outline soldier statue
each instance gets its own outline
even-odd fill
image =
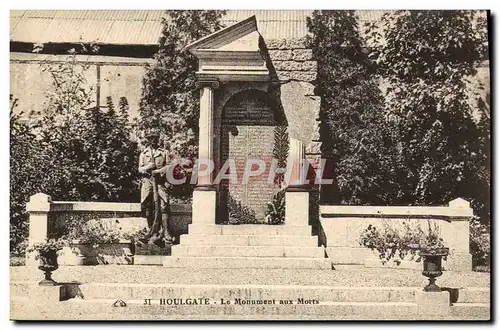
[[[146,237],[149,244],[164,245],[172,245],[173,239],[169,231],[168,227],[170,215],[169,194],[167,190],[169,184],[166,179],[166,172],[170,165],[170,160],[167,151],[159,146],[159,133],[156,129],[146,132],[147,145],[144,151],[140,154],[138,170],[142,177],[141,184],[141,215],[147,218],[148,228],[148,233]]]

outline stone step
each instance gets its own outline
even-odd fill
[[[332,264],[327,258],[304,258],[262,257],[191,257],[185,256],[181,257],[167,256],[164,260],[163,266],[175,268],[221,268],[225,269],[228,268],[237,269],[248,268],[271,269],[332,269]]]
[[[223,245],[219,246],[215,245],[196,245],[188,246],[179,245],[172,247],[172,256],[177,257],[189,256],[196,257],[268,257],[295,258],[299,257],[314,258],[325,258],[324,248],[320,247],[305,247],[283,246],[239,246]]]
[[[133,264],[135,265],[158,266],[162,266],[163,264],[164,255],[137,255],[133,256]]]
[[[468,316],[472,319],[480,319],[489,320],[491,317],[491,311],[489,303],[455,303],[451,309],[451,315],[454,316],[460,317],[464,315]]]
[[[61,266],[52,274],[55,280],[61,282],[75,282],[85,283],[106,281],[110,283],[191,284],[228,284],[243,285],[247,284],[274,285],[329,285],[359,287],[394,286],[423,287],[428,284],[428,280],[420,271],[405,269],[393,269],[367,268],[356,265],[335,265],[335,270],[329,269],[268,269],[264,272],[260,269],[233,269],[229,272],[223,269],[168,268],[161,266],[113,265],[100,265],[98,266]],[[490,283],[490,274],[474,272],[451,272],[445,271],[437,280],[438,286],[457,289],[475,287],[482,287],[489,291]],[[43,273],[35,266],[19,266],[10,268],[10,281],[40,281],[43,277]]]
[[[415,302],[415,291],[420,288],[392,287],[358,287],[308,286],[288,285],[284,286],[262,285],[206,285],[202,284],[190,285],[179,285],[173,284],[163,285],[120,283],[90,283],[78,286],[84,299],[117,299],[130,300],[147,298],[152,299],[169,298],[173,297],[186,299],[196,297],[202,297],[217,300],[222,297],[231,300],[237,299],[248,300],[256,299],[297,300],[298,298],[313,299],[324,302]],[[30,291],[35,288],[36,282],[18,282],[11,284],[11,295],[18,297],[30,297]]]
[[[193,234],[180,235],[180,245],[226,245],[249,246],[299,246],[318,247],[318,237],[309,235],[303,236],[281,235],[215,235]]]
[[[312,232],[311,226],[274,225],[269,225],[265,224],[259,225],[213,225],[189,224],[188,234],[220,235],[264,235],[269,236],[278,235],[301,236],[310,236]]]
[[[146,297],[153,299],[172,297],[182,298],[203,297],[214,299],[225,297],[229,299],[275,299],[279,300],[304,298],[317,300],[321,302],[329,301],[360,302],[415,302],[415,292],[422,289],[418,287],[352,287],[305,285],[259,285],[249,284],[245,285],[213,284],[153,284],[131,283],[88,283],[77,286],[85,299],[102,299],[106,298],[123,299],[140,299]],[[490,299],[489,288],[468,288],[458,290],[456,297],[451,296],[453,304],[489,304]],[[36,287],[38,282],[32,281],[15,281],[10,284],[11,296],[20,297],[28,297],[33,296],[33,291]]]
[[[334,302],[314,304],[291,304],[247,305],[221,304],[221,300],[211,301],[209,305],[160,305],[158,301],[152,301],[150,305],[144,305],[144,299],[126,301],[126,307],[113,307],[114,299],[72,299],[54,304],[30,303],[28,299],[11,299],[11,319],[18,320],[150,320],[173,320],[236,319],[266,319],[270,320],[281,319],[348,320],[461,320],[477,319],[488,320],[490,316],[490,309],[485,306],[470,306],[464,304],[458,308],[452,305],[450,315],[424,315],[417,312],[417,305],[413,303],[397,302],[368,303],[364,302]]]
[[[285,300],[296,300],[300,298],[319,301],[323,303],[328,302],[415,302],[415,288],[397,287],[393,288],[363,287],[357,288],[325,286],[304,286],[290,285],[286,286],[258,285],[164,285],[118,284],[95,283],[79,286],[85,299],[103,299],[108,298],[130,300],[148,298],[152,299],[169,298],[173,297],[186,299],[196,297],[202,297],[217,300],[224,298],[231,301],[235,299],[248,300],[266,299]]]
[[[490,288],[472,287],[467,288],[457,289],[453,290],[447,289],[445,290],[450,290],[450,296],[452,302],[461,303],[483,303],[490,304]]]

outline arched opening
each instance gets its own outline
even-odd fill
[[[219,170],[228,162],[234,162],[237,181],[223,180],[219,183],[220,191],[220,223],[241,223],[264,222],[267,203],[271,201],[273,196],[277,189],[272,180],[268,180],[270,167],[273,160],[274,138],[274,131],[281,117],[278,109],[267,93],[253,89],[240,92],[231,97],[224,106],[222,112],[220,158]],[[256,176],[251,176],[244,182],[245,171],[251,170],[256,171],[265,167],[262,173]],[[254,160],[262,164],[247,168],[248,160]],[[231,173],[230,169],[224,173]]]

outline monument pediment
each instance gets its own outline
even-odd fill
[[[264,81],[269,80],[269,72],[266,66],[265,58],[262,54],[260,47],[260,42],[261,36],[257,28],[257,23],[254,15],[244,20],[233,25],[227,27],[194,42],[185,48],[199,59],[199,69],[196,74],[200,78],[214,78],[224,81]]]

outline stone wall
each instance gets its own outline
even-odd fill
[[[140,203],[120,203],[98,202],[80,202],[52,201],[50,196],[40,193],[31,196],[27,206],[27,210],[30,214],[29,223],[29,240],[30,244],[38,241],[42,241],[49,235],[57,232],[69,220],[83,223],[91,219],[99,219],[106,223],[106,219],[121,220],[120,226],[129,229],[139,229],[144,228],[147,224],[146,220],[140,217]],[[171,207],[172,218],[170,223],[172,234],[177,237],[188,232],[188,226],[191,222],[191,204],[173,204]]]
[[[403,226],[403,222],[415,222],[420,224],[421,228],[425,231],[430,220],[431,225],[436,224],[446,247],[450,248],[450,255],[444,265],[447,270],[460,271],[472,271],[472,259],[469,249],[469,221],[473,214],[470,204],[461,198],[452,201],[446,206],[415,206],[411,207],[401,206],[320,206],[320,219],[321,227],[320,244],[325,246],[328,256],[334,264],[363,264],[370,267],[383,267],[377,254],[360,245],[359,241],[361,232],[369,226],[373,225],[380,228],[384,221],[395,227]],[[421,265],[413,261],[404,260],[400,266],[390,263],[386,266],[421,269]]]
[[[76,68],[83,71],[88,83],[94,90],[94,106],[99,102],[100,107],[106,107],[106,97],[111,96],[116,107],[120,97],[126,97],[130,107],[130,115],[133,117],[138,115],[142,80],[145,70],[145,65],[152,60],[144,59],[105,56],[88,56],[78,55],[76,59]],[[46,93],[53,89],[51,74],[43,69],[47,65],[57,65],[70,59],[65,55],[52,55],[25,53],[10,53],[10,93],[19,99],[17,110],[27,113],[33,110],[38,111],[43,110],[46,100]],[[86,69],[82,70],[85,65]]]
[[[312,50],[308,45],[306,37],[298,39],[282,39],[266,40],[266,44],[270,58],[280,84],[281,101],[288,121],[290,137],[295,138],[303,142],[306,147],[306,157],[313,165],[319,161],[321,153],[320,149],[321,145],[319,134],[319,129],[320,97],[314,94],[315,82],[317,75],[317,63],[313,56]]]

